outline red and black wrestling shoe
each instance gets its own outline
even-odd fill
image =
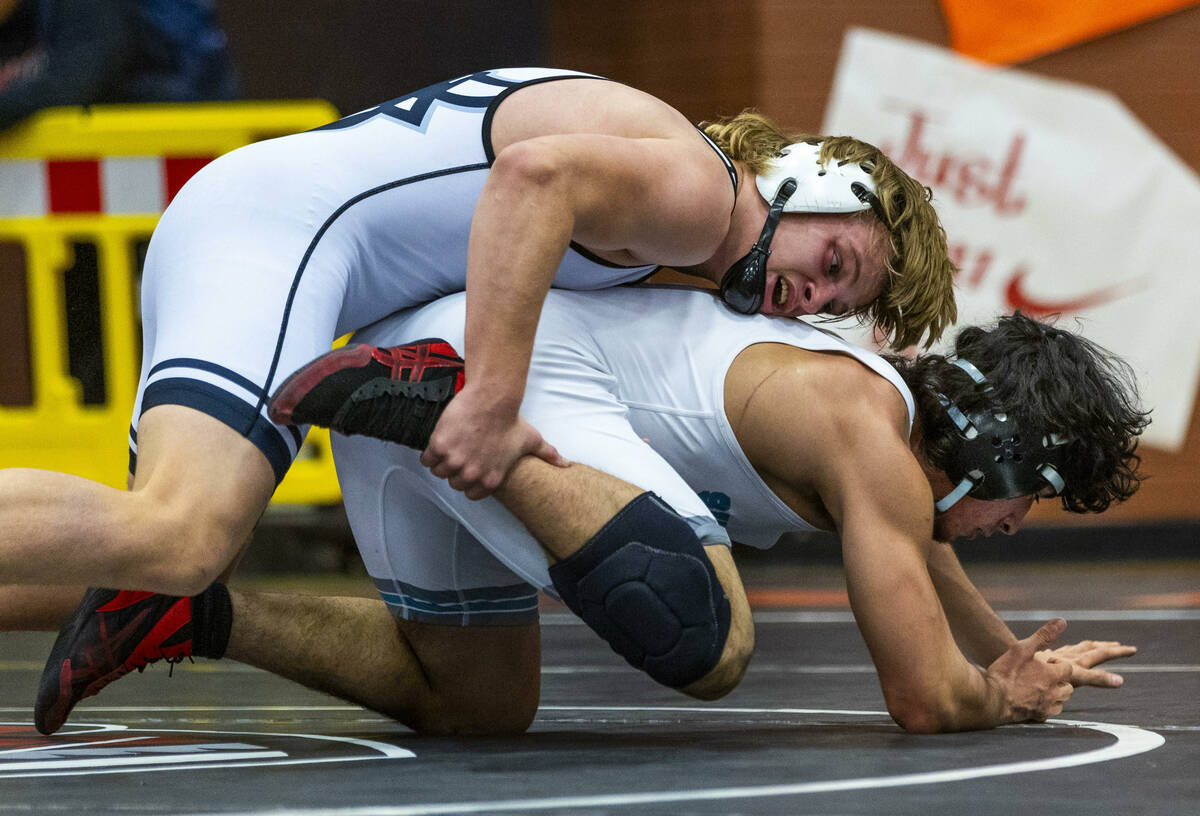
[[[427,339],[404,345],[383,348],[366,345],[351,345],[325,353],[296,371],[279,387],[269,403],[270,420],[283,425],[318,425],[346,435],[360,434],[423,450],[444,408],[464,384],[464,363],[451,345],[441,339]]]
[[[133,670],[143,671],[146,665],[161,659],[174,664],[192,656],[192,598],[96,588],[90,588],[55,642],[40,681],[35,710],[35,725],[42,734],[50,735],[61,727],[76,704]]]

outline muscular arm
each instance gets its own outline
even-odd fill
[[[712,254],[728,227],[731,193],[727,172],[692,128],[682,131],[668,129],[664,138],[577,132],[525,138],[500,148],[473,217],[468,254],[465,350],[466,386],[444,413],[422,461],[473,499],[493,490],[518,454],[535,452],[541,437],[521,431],[518,416],[533,340],[543,300],[572,239],[596,251],[613,253],[634,263],[697,263]]]
[[[875,460],[892,472],[909,476],[883,480],[843,475],[825,490],[830,509],[841,530],[848,589],[854,615],[874,660],[889,712],[907,730],[924,733],[985,728],[1021,719],[1007,699],[958,649],[926,565],[932,521],[932,502],[927,488],[914,478],[900,449]]]
[[[722,235],[729,211],[729,184],[720,167],[697,137],[685,150],[678,139],[633,139],[609,135],[579,134],[530,139],[514,144],[498,156],[474,215],[468,256],[466,361],[468,380],[486,384],[495,398],[511,404],[514,414],[523,389],[524,374],[542,302],[571,239],[597,250],[627,251],[643,262],[672,261],[680,263],[705,259]]]
[[[730,418],[749,458],[768,480],[783,485],[801,500],[815,493],[819,505],[841,535],[849,595],[855,617],[875,664],[889,712],[907,730],[924,733],[985,728],[1057,714],[1072,689],[1064,682],[1070,668],[1046,665],[1033,655],[1053,640],[1063,623],[1050,623],[1033,637],[1014,644],[990,664],[986,673],[971,665],[956,644],[928,563],[944,565],[931,538],[933,509],[930,488],[904,437],[904,405],[889,384],[851,363],[796,358],[805,352],[781,351],[766,359],[752,378],[730,369],[752,395]],[[957,586],[956,617],[979,610]],[[942,578],[945,592],[955,583]],[[727,411],[731,404],[727,379]]]
[[[927,567],[934,586],[955,638],[967,656],[979,665],[986,666],[999,657],[1018,640],[990,606],[967,576],[950,544],[943,542],[932,542],[928,549]]]

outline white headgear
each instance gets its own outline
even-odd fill
[[[830,159],[823,167],[819,161],[820,145],[801,142],[783,148],[779,156],[771,160],[767,169],[756,176],[756,188],[768,203],[773,202],[781,187],[789,178],[797,181],[797,189],[786,201],[782,212],[827,213],[845,213],[870,209],[876,188],[869,172],[857,163]],[[861,192],[854,191],[856,184]]]

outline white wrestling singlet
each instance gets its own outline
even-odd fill
[[[910,429],[914,410],[911,394],[897,372],[881,358],[798,320],[736,314],[710,292],[682,287],[640,286],[589,292],[551,291],[543,307],[521,414],[568,459],[591,466],[657,494],[690,524],[705,545],[736,541],[760,548],[773,546],[782,534],[815,529],[774,494],[752,467],[737,442],[724,410],[724,380],[739,352],[756,343],[777,343],[850,355],[893,384],[906,403]],[[333,447],[348,516],[367,569],[394,612],[407,618],[465,625],[526,621],[536,618],[535,587],[553,593],[544,554],[522,525],[493,498],[473,503],[420,465],[417,451],[364,437],[333,435]],[[460,346],[463,336],[465,297],[457,295],[385,319],[359,332],[354,340],[387,347],[434,335]]]
[[[397,310],[465,289],[468,235],[476,202],[493,160],[490,125],[495,108],[512,92],[539,82],[595,77],[570,71],[530,68],[486,71],[443,82],[311,131],[251,144],[222,156],[195,174],[165,211],[149,245],[142,285],[143,366],[130,434],[131,472],[135,463],[137,418],[156,404],[181,404],[207,413],[247,436],[268,457],[278,480],[283,477],[302,439],[302,429],[272,425],[265,404],[273,388],[297,368],[329,349],[334,339]],[[601,288],[646,277],[654,267],[617,267],[573,246],[558,269],[554,286],[580,289]]]

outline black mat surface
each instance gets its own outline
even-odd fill
[[[586,629],[555,609],[544,614],[543,706],[529,734],[515,739],[455,740],[421,738],[381,717],[233,662],[184,664],[169,679],[165,666],[125,678],[78,708],[67,730],[45,739],[30,726],[32,698],[50,634],[0,634],[0,812],[143,813],[325,813],[339,816],[462,813],[707,814],[1087,814],[1184,814],[1200,812],[1200,605],[1193,601],[1200,564],[1106,566],[997,566],[976,579],[996,600],[1016,632],[1026,634],[1049,612],[1066,614],[1070,639],[1119,639],[1139,645],[1140,655],[1119,665],[1127,684],[1119,691],[1079,689],[1060,720],[1044,725],[1007,727],[987,732],[926,737],[906,736],[884,713],[878,685],[858,633],[841,605],[758,607],[758,652],[742,687],[720,702],[703,705],[661,688],[629,669]],[[746,582],[752,587],[837,594],[836,574],[794,566],[782,571],[757,566]]]

